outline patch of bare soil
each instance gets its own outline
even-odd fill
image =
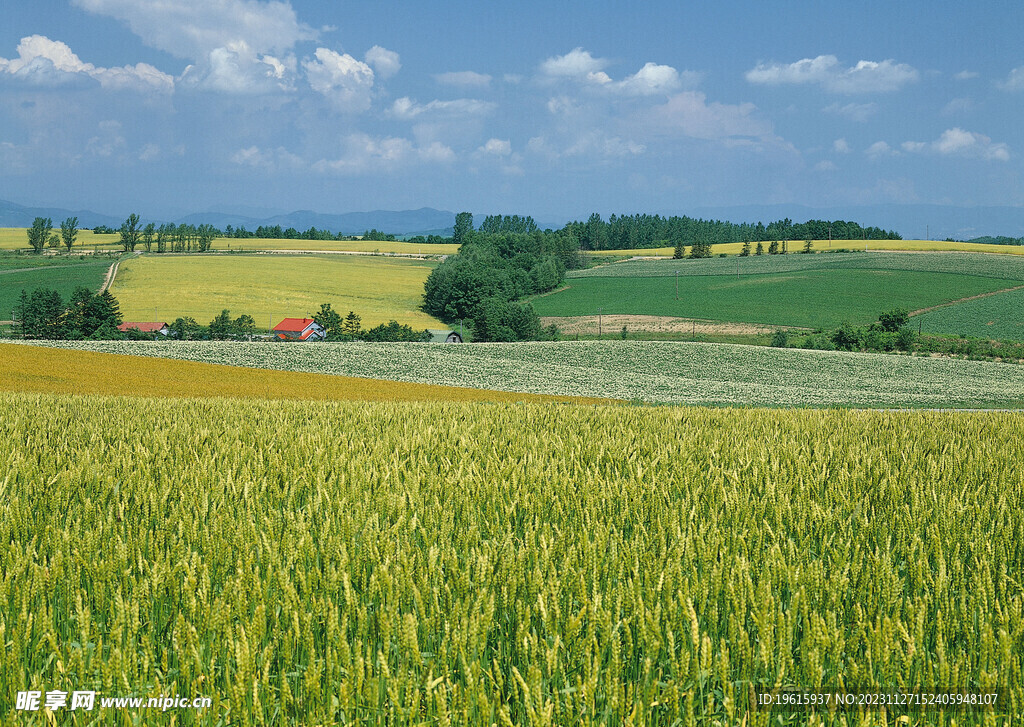
[[[541,321],[544,326],[554,324],[565,335],[598,335],[600,325],[601,333],[608,334],[621,330],[624,325],[629,332],[684,333],[731,335],[746,335],[771,334],[780,327],[753,324],[724,322],[663,316],[637,315],[602,315],[599,320],[598,316],[552,317],[542,317]],[[803,330],[791,327],[781,327],[787,330]]]

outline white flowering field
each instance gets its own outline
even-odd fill
[[[781,349],[721,344],[642,341],[608,341],[457,345],[340,343],[308,344],[205,342],[47,342],[51,345],[120,354],[165,357],[249,367],[312,372],[509,391],[576,396],[603,397],[650,403],[791,407],[948,408],[1024,408],[1024,365],[891,355]]]

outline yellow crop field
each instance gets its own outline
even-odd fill
[[[1024,415],[1005,413],[787,411],[448,403],[171,400],[0,393],[0,559],[0,719],[21,725],[12,706],[21,690],[95,691],[95,711],[43,713],[25,724],[601,726],[740,725],[1012,725],[1024,711],[1024,470]],[[201,707],[170,712],[102,706],[104,698],[166,696],[209,699]],[[829,705],[772,712],[764,699],[830,694]],[[886,709],[836,705],[836,696],[885,695]]]
[[[1001,254],[1024,255],[1024,246],[1002,245],[924,240],[814,240],[812,247],[816,252],[844,248],[854,250],[870,250],[978,252]],[[584,251],[588,256],[632,256],[645,257],[652,256],[671,257],[675,251],[673,247],[616,250]],[[712,244],[712,254],[716,255],[724,253],[730,255],[738,254],[742,249],[743,243]],[[789,240],[787,249],[789,253],[796,253],[803,250],[805,240]],[[764,242],[765,255],[770,243]],[[752,251],[756,249],[756,243],[751,243]]]
[[[94,235],[91,230],[79,230],[73,252],[88,252],[94,249],[120,249],[119,240],[119,235],[115,234]],[[25,228],[0,228],[0,250],[29,249],[27,234]],[[54,220],[54,232],[59,235],[60,229],[60,220]],[[67,250],[62,245],[60,251]]]
[[[360,315],[365,329],[393,319],[416,329],[443,328],[443,324],[419,310],[425,280],[434,266],[433,262],[398,258],[334,255],[147,255],[122,261],[111,289],[120,304],[124,320],[173,322],[177,317],[189,316],[204,325],[225,308],[235,316],[245,313],[253,316],[259,328],[269,327],[271,319],[275,325],[286,317],[305,317],[318,311],[321,303],[330,303],[343,317],[350,310]]]
[[[509,402],[532,401],[600,403],[608,400],[525,394],[312,373],[277,371],[167,359],[100,353],[17,344],[0,344],[0,391],[69,394],[187,398],[208,398],[212,397],[346,401],[476,401]],[[284,343],[268,345],[317,345]]]
[[[459,244],[439,244],[431,245],[392,241],[355,240],[347,241],[298,240],[294,239],[255,239],[216,238],[213,243],[213,251],[240,250],[246,251],[281,250],[378,253],[393,253],[409,255],[450,255],[458,252]]]
[[[459,246],[455,244],[444,244],[430,245],[391,241],[355,240],[351,241],[278,239],[240,239],[219,237],[213,241],[212,251],[242,250],[247,251],[280,250],[378,253],[395,253],[409,255],[448,255],[457,253]],[[90,230],[79,230],[75,250],[110,249],[121,249],[119,234],[96,235]],[[26,228],[0,228],[0,250],[9,249],[28,248]],[[59,221],[54,221],[55,232],[59,233]],[[142,250],[141,244],[135,249]]]

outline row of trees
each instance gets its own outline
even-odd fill
[[[319,311],[311,316],[326,331],[328,341],[404,342],[427,342],[432,338],[428,330],[417,331],[410,326],[393,320],[364,331],[360,316],[351,310],[344,318],[329,303],[321,304]]]
[[[88,338],[102,339],[123,337],[116,327],[122,322],[118,302],[108,291],[96,294],[84,287],[77,287],[68,300],[64,300],[58,291],[46,288],[37,288],[29,293],[23,289],[14,312],[14,332],[23,338],[36,339],[80,340]]]
[[[598,213],[593,213],[586,222],[571,222],[563,229],[579,241],[582,250],[611,250],[673,246],[681,244],[703,247],[715,244],[741,242],[764,242],[802,239],[901,239],[897,233],[874,227],[863,227],[856,222],[815,220],[799,223],[786,219],[768,223],[736,223],[679,216],[666,217],[643,214],[617,216],[613,215],[605,222]]]

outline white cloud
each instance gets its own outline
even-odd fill
[[[122,125],[118,120],[107,120],[99,123],[98,127],[99,133],[88,140],[85,149],[88,154],[99,157],[109,158],[122,151],[127,147],[126,141],[121,133]]]
[[[833,162],[829,160],[822,160],[815,165],[814,170],[826,172],[829,171],[834,171],[838,169],[837,165]]]
[[[85,79],[92,79],[105,89],[151,91],[166,93],[173,91],[174,78],[143,62],[132,66],[105,68],[84,62],[64,43],[39,35],[24,37],[17,47],[18,57],[10,60],[0,58],[0,71],[34,84],[43,85],[59,85]]]
[[[834,141],[832,147],[835,152],[844,154],[849,153],[851,149],[848,143],[845,138],[839,138]]]
[[[425,114],[431,115],[464,117],[469,116],[480,116],[492,112],[497,106],[493,103],[474,99],[434,100],[422,105],[406,96],[393,101],[391,112],[393,116],[403,119],[412,119]]]
[[[561,78],[584,79],[603,83],[609,77],[601,71],[609,64],[606,60],[593,57],[589,52],[578,47],[564,55],[549,58],[542,63],[540,68],[543,75],[554,78]]]
[[[486,88],[492,80],[492,76],[471,71],[459,71],[457,72],[449,72],[433,75],[434,79],[440,84],[464,87],[473,87]]]
[[[877,112],[877,104],[872,102],[863,104],[853,103],[842,105],[834,103],[822,109],[827,113],[833,113],[850,119],[857,122],[864,122]]]
[[[425,146],[416,146],[409,139],[392,137],[374,138],[366,134],[351,134],[345,141],[344,155],[336,159],[321,159],[312,165],[313,170],[323,173],[345,175],[354,175],[377,172],[392,172],[399,169],[418,164],[444,164],[453,161],[457,157],[451,148],[439,142],[433,142]]]
[[[978,77],[979,73],[967,70],[964,70],[954,74],[953,78],[960,81],[972,79]]]
[[[296,73],[296,59],[290,55],[282,59],[267,55],[260,56],[244,42],[237,41],[211,51],[206,62],[198,66],[187,66],[180,79],[187,85],[230,93],[264,93],[293,90]]]
[[[885,157],[894,156],[899,153],[893,149],[885,141],[877,141],[866,149],[865,154],[872,159],[879,159]]]
[[[769,123],[755,116],[756,107],[749,103],[735,105],[723,104],[716,102],[708,103],[705,94],[694,91],[684,91],[670,98],[667,103],[644,112],[643,116],[658,128],[684,136],[709,140],[736,137],[768,138],[771,134],[771,127]]]
[[[964,130],[957,127],[943,132],[938,139],[932,142],[907,141],[901,146],[905,151],[915,153],[933,153],[946,156],[960,156],[987,160],[1006,161],[1010,160],[1010,148],[1004,143],[993,143],[990,138],[981,134]]]
[[[297,42],[317,39],[318,33],[297,19],[295,12],[289,2],[244,0],[72,0],[73,4],[90,12],[113,17],[126,23],[133,32],[149,45],[177,56],[203,62],[213,50],[243,42],[257,54],[285,52]]]
[[[316,60],[305,60],[303,64],[310,87],[330,100],[342,111],[360,112],[369,109],[374,81],[374,71],[365,63],[359,61],[347,54],[341,54],[325,48],[318,48],[315,53]]]
[[[846,68],[841,67],[838,58],[832,55],[822,55],[812,59],[806,58],[790,64],[760,64],[745,74],[747,82],[770,85],[791,84],[817,84],[829,92],[846,94],[884,92],[894,91],[918,79],[919,72],[909,65],[898,63],[890,59],[879,62],[862,60],[852,67]]]
[[[700,81],[700,74],[692,71],[681,72],[670,66],[648,62],[637,72],[619,81],[615,81],[603,70],[609,63],[604,59],[596,58],[580,47],[564,55],[547,59],[540,65],[541,75],[549,81],[568,80],[610,93],[626,96],[666,95],[683,87],[693,87]]]
[[[973,107],[973,103],[972,99],[965,97],[959,97],[950,100],[943,108],[941,112],[944,115],[951,115],[970,111]]]
[[[616,89],[628,95],[651,95],[668,93],[678,88],[681,84],[680,75],[676,69],[670,66],[656,64],[648,62],[636,73],[616,84]]]
[[[261,149],[255,145],[250,147],[237,150],[230,158],[231,162],[237,165],[268,170],[293,169],[298,169],[305,166],[303,160],[298,156],[281,147],[274,149]]]
[[[496,156],[509,156],[511,153],[511,145],[509,140],[502,140],[495,138],[491,138],[482,146],[478,150],[479,152]]]
[[[388,50],[380,46],[375,45],[365,54],[364,59],[382,79],[390,78],[396,74],[401,68],[400,57],[398,53],[393,51]]]
[[[1006,80],[998,85],[1003,89],[1009,91],[1019,91],[1024,90],[1024,65],[1011,70]]]

